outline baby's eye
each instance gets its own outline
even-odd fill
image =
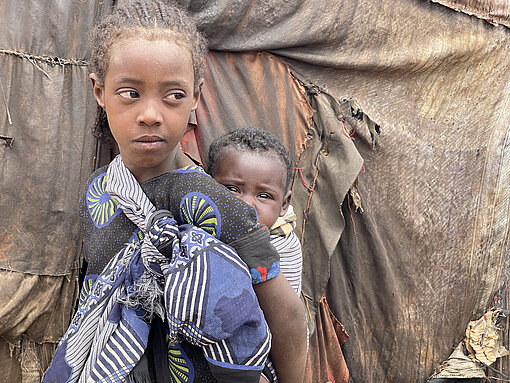
[[[139,98],[139,95],[137,91],[133,90],[122,90],[124,91],[120,91],[118,94],[122,97],[130,99],[134,99]]]
[[[234,193],[239,193],[239,189],[235,186],[227,185],[224,186],[230,191]]]
[[[268,193],[260,193],[259,196],[259,198],[266,199],[272,199],[272,196]]]

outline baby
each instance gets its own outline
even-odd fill
[[[302,255],[300,242],[293,230],[295,226],[296,217],[290,204],[291,194],[289,187],[292,178],[293,164],[289,152],[279,140],[266,130],[254,127],[250,127],[233,131],[222,136],[211,145],[209,150],[207,168],[209,174],[218,182],[226,187],[235,195],[255,209],[258,215],[258,222],[270,228],[271,241],[280,255],[280,269],[298,295],[301,290]],[[252,269],[252,277],[264,279],[264,275],[253,275],[257,270]]]

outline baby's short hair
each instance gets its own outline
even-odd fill
[[[240,128],[223,135],[213,142],[209,149],[206,171],[212,176],[216,173],[219,160],[226,150],[230,148],[240,151],[247,151],[261,153],[273,152],[277,156],[286,172],[285,177],[285,192],[289,189],[290,184],[293,174],[294,165],[289,151],[278,138],[268,131],[258,127],[248,127],[244,128]]]

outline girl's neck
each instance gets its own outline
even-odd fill
[[[137,181],[141,184],[144,182],[173,170],[179,169],[186,166],[191,165],[195,165],[179,148],[176,152],[174,157],[165,164],[161,164],[160,166],[148,169],[132,169],[126,164],[135,177]]]
[[[185,154],[180,150],[179,150],[176,156],[176,161],[177,169],[187,166],[191,165],[195,165],[195,163]]]

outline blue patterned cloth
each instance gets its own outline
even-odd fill
[[[249,269],[234,250],[203,229],[188,224],[178,226],[170,211],[157,211],[149,200],[140,196],[141,189],[119,158],[109,167],[108,190],[125,213],[144,233],[144,240],[130,242],[114,256],[94,280],[87,279],[80,297],[80,304],[69,328],[61,341],[43,382],[124,382],[147,349],[151,317],[155,314],[168,320],[168,342],[177,344],[183,341],[201,347],[214,377],[221,382],[257,382],[270,348],[270,333],[254,293]],[[97,216],[116,213],[111,209],[97,212]]]

